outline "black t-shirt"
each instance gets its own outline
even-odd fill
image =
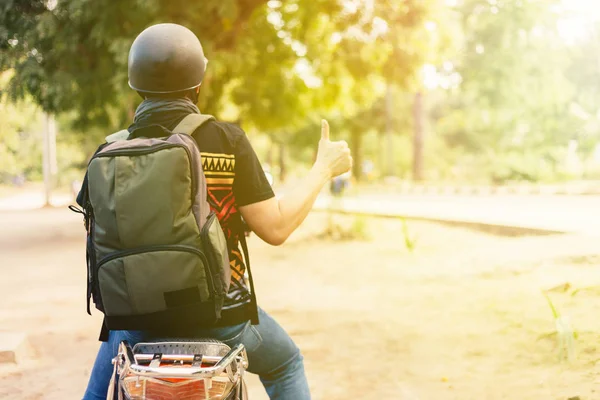
[[[234,124],[212,120],[205,123],[194,132],[192,136],[197,143],[202,156],[203,168],[207,184],[207,198],[211,208],[215,211],[228,242],[231,277],[230,289],[222,311],[222,318],[218,325],[233,325],[248,321],[255,312],[252,308],[249,286],[245,278],[246,266],[240,248],[240,236],[244,234],[239,207],[270,199],[274,194],[256,154],[243,130]],[[174,129],[174,126],[165,126],[169,129]]]
[[[241,206],[252,204],[274,197],[273,191],[266,177],[259,160],[244,131],[236,125],[230,123],[215,121],[208,121],[194,132],[192,136],[196,140],[203,158],[208,158],[203,163],[205,174],[209,175],[216,172],[232,172],[229,160],[233,160],[233,174],[230,178],[233,182],[231,190],[235,200],[236,209]]]
[[[249,319],[246,309],[250,301],[250,292],[244,276],[246,268],[239,245],[240,236],[244,234],[238,207],[273,198],[274,194],[256,154],[243,130],[235,125],[223,122],[209,121],[196,130],[192,136],[196,140],[202,156],[204,172],[207,182],[208,200],[211,207],[216,213],[228,241],[229,255],[232,276],[229,294],[225,302],[221,324],[240,323]]]

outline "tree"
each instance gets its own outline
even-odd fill
[[[293,133],[323,116],[346,121],[360,114],[368,115],[373,106],[383,95],[386,82],[401,88],[409,86],[423,62],[424,19],[438,7],[441,0],[418,1],[414,0],[362,1],[328,0],[206,0],[201,2],[137,0],[115,2],[107,0],[7,0],[0,7],[0,68],[15,71],[6,92],[13,100],[30,96],[48,113],[70,113],[75,123],[74,128],[97,134],[99,139],[109,129],[120,129],[131,119],[138,97],[127,87],[126,66],[129,46],[139,31],[154,23],[169,21],[189,26],[200,37],[210,62],[199,105],[203,112],[241,121],[246,129],[266,132],[284,146],[292,139]],[[353,146],[360,153],[362,131],[352,127]],[[364,121],[367,127],[378,126],[374,121]]]
[[[434,112],[437,116],[436,127],[450,150],[464,156],[453,166],[464,168],[462,174],[469,177],[487,172],[497,182],[514,179],[537,180],[549,171],[555,169],[558,162],[556,150],[567,143],[572,122],[568,112],[572,87],[563,74],[566,63],[564,42],[560,38],[556,29],[557,15],[552,12],[552,5],[559,2],[552,0],[547,2],[512,0],[499,1],[477,0],[464,0],[458,7],[465,36],[463,49],[451,60],[460,78],[460,84],[451,89]]]
[[[126,69],[128,49],[137,34],[151,24],[166,20],[190,26],[202,40],[209,56],[234,49],[244,27],[248,24],[257,8],[265,4],[267,0],[205,1],[188,3],[183,1],[156,2],[150,1],[66,0],[50,2],[38,0],[7,0],[0,5],[0,68],[16,71],[7,91],[13,99],[22,98],[29,93],[45,111],[55,113],[77,109],[77,119],[81,126],[97,125],[114,126],[124,121],[124,115],[130,115],[133,95],[127,86]],[[222,89],[222,81],[228,77],[226,73],[208,79],[204,88],[214,101],[216,108]],[[206,104],[209,111],[212,105]]]

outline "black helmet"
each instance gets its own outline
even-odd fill
[[[154,25],[141,32],[134,41],[130,49],[128,60],[128,68],[129,86],[138,92],[153,94],[164,94],[182,92],[198,87],[202,83],[207,63],[200,41],[192,31],[180,25],[167,23]]]

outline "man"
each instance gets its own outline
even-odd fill
[[[244,234],[241,216],[252,231],[263,240],[272,245],[281,245],[305,219],[322,187],[332,178],[349,170],[353,162],[346,142],[330,142],[327,122],[323,120],[317,160],[305,179],[282,198],[276,199],[256,155],[243,131],[235,125],[211,120],[199,127],[192,136],[196,141],[202,154],[210,207],[215,210],[228,241],[232,278],[229,294],[217,325],[209,327],[198,327],[193,336],[217,338],[232,346],[242,342],[247,349],[249,360],[249,372],[258,374],[271,399],[300,400],[309,399],[310,395],[300,352],[285,330],[270,316],[251,302],[250,292],[244,279],[245,267],[239,248],[239,237]],[[136,111],[133,123],[128,129],[131,137],[135,137],[137,129],[152,125],[160,125],[171,130],[189,113],[199,113],[196,103],[207,64],[200,41],[189,29],[175,24],[159,24],[146,29],[135,40],[130,50],[128,64],[129,84],[144,99]],[[110,331],[106,342],[102,343],[83,399],[105,399],[112,369],[111,360],[116,355],[119,342],[126,339],[132,344],[153,338],[151,332],[129,331]],[[258,312],[259,324],[253,326],[249,320]]]

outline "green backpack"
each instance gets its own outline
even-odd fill
[[[107,137],[107,141],[92,158],[87,168],[87,188],[82,196],[88,237],[87,246],[88,282],[88,314],[91,296],[97,308],[105,314],[105,328],[112,330],[147,330],[212,324],[220,318],[222,306],[229,288],[231,274],[228,256],[227,242],[216,215],[210,208],[207,199],[207,189],[199,149],[191,135],[200,125],[214,118],[208,115],[190,114],[184,118],[172,132],[156,125],[144,128],[135,136],[143,136],[143,129],[163,129],[166,137],[156,138],[137,137],[128,140],[129,132],[125,130]]]

